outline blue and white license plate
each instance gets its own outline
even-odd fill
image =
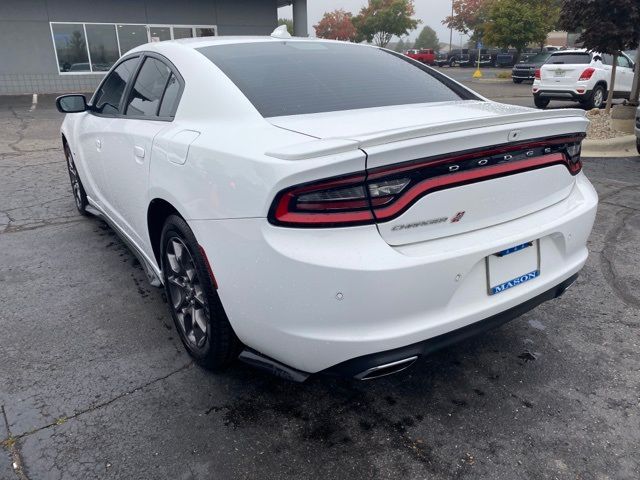
[[[488,291],[489,295],[494,295],[532,280],[540,276],[540,258],[539,243],[537,240],[514,246],[491,255],[486,258]]]

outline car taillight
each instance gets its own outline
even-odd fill
[[[534,77],[536,79],[541,79],[541,70],[542,69],[538,68],[535,70]]]
[[[282,191],[276,196],[269,213],[269,222],[275,225],[297,227],[336,227],[362,225],[388,221],[400,215],[421,198],[435,191],[554,165],[565,165],[572,175],[576,175],[582,168],[580,158],[581,144],[584,134],[578,134],[472,151],[437,157],[421,159],[371,170],[366,173],[347,175],[294,186]]]
[[[579,78],[579,81],[586,81],[590,80],[595,71],[595,68],[589,67],[583,71]]]

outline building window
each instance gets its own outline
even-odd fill
[[[96,72],[103,71],[108,71],[118,59],[120,57],[115,25],[87,24],[85,27],[89,49],[90,62],[92,71]]]
[[[89,23],[50,23],[55,52],[60,73],[102,73],[108,71],[118,58],[130,50],[148,42],[197,37],[215,36],[217,32],[216,26],[171,25],[106,24]]]
[[[89,72],[90,68],[86,44],[84,29],[82,24],[52,24],[53,41],[55,46],[58,63],[59,72]]]
[[[117,30],[119,41],[121,55],[136,47],[149,42],[146,25],[118,25]]]

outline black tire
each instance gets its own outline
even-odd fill
[[[458,62],[454,59],[451,59],[449,62],[449,67],[453,68],[454,67],[459,66]]]
[[[88,204],[86,193],[83,186],[70,149],[67,143],[64,142],[63,146],[69,175],[76,208],[81,215],[88,216],[90,215],[86,208],[87,208]]]
[[[638,153],[639,155],[640,153],[640,138],[637,138],[636,141],[636,145]]]
[[[523,80],[521,79],[513,78],[513,82],[516,84],[521,84]]]
[[[542,98],[538,96],[534,96],[534,103],[537,108],[542,109],[546,109],[550,102],[550,100],[545,98]]]
[[[193,232],[185,221],[177,215],[171,215],[166,219],[161,236],[161,264],[167,301],[177,330],[187,351],[198,364],[210,370],[215,370],[225,367],[236,359],[240,351],[241,345],[230,324],[215,288],[206,263]],[[178,255],[178,247],[187,249]],[[206,325],[206,332],[201,328],[202,324]]]
[[[586,109],[590,110],[596,108],[601,108],[605,105],[606,99],[606,91],[602,85],[596,85],[587,99],[581,102],[581,105]]]

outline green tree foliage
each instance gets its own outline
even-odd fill
[[[484,39],[486,43],[505,48],[514,47],[517,52],[517,61],[523,49],[530,43],[544,44],[548,34],[557,22],[560,9],[550,1],[544,0],[491,0],[488,12],[488,20],[484,26]]]
[[[413,18],[415,12],[413,0],[369,0],[367,6],[363,7],[357,16],[352,19],[358,35],[358,40],[372,42],[381,47],[385,47],[394,35],[400,37],[406,35],[417,27],[419,21]]]
[[[637,48],[640,40],[640,0],[564,0],[562,7],[560,25],[564,30],[581,32],[578,40],[587,48],[603,53],[611,54],[616,57],[623,50]],[[616,62],[614,61],[609,95],[607,103],[607,112],[610,108],[616,71]],[[640,74],[640,70],[636,68],[636,76]],[[630,99],[636,103],[637,99]]]
[[[279,18],[278,21],[278,26],[285,25],[287,26],[287,29],[290,35],[294,35],[293,20],[291,19]]]
[[[439,46],[440,42],[436,33],[434,29],[426,25],[422,30],[417,39],[415,43],[415,49],[428,49],[439,50]]]

